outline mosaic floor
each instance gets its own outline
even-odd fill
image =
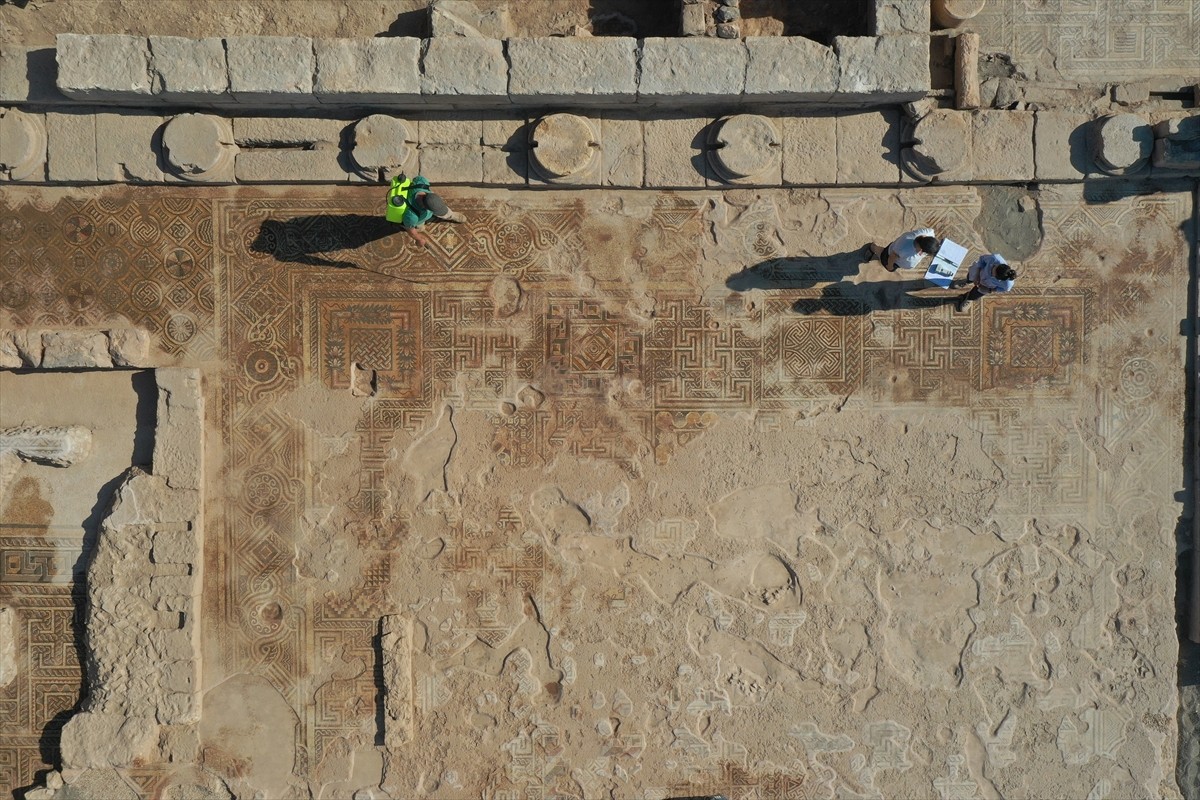
[[[434,227],[429,254],[376,220],[377,191],[110,190],[92,195],[10,194],[0,207],[0,326],[135,324],[152,332],[165,362],[203,367],[209,407],[202,766],[244,791],[338,797],[381,781],[394,797],[682,796],[781,797],[1172,796],[1175,752],[1173,591],[1184,417],[1183,338],[1193,197],[1184,190],[1124,186],[1107,197],[1075,188],[1040,194],[1045,241],[1024,263],[1016,291],[955,312],[945,293],[856,259],[863,244],[925,223],[980,253],[981,196],[972,188],[702,194],[487,191],[450,197],[469,223]],[[0,497],[0,604],[18,609],[24,669],[0,694],[0,786],[25,786],[55,758],[56,728],[79,697],[71,586],[32,566],[45,548]],[[376,650],[381,616],[398,615],[414,624],[411,732],[386,736]],[[146,767],[130,775],[148,796],[170,784],[170,770]],[[272,720],[265,738],[249,720]]]

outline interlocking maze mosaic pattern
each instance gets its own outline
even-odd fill
[[[864,192],[821,193],[837,224],[807,238],[783,195],[767,194],[719,232],[705,195],[629,194],[618,207],[570,193],[490,194],[457,202],[469,223],[433,228],[436,258],[379,228],[373,190],[277,199],[248,193],[141,191],[95,199],[28,202],[0,213],[0,324],[94,326],[116,318],[150,329],[168,357],[205,366],[222,462],[211,479],[206,581],[206,682],[245,672],[264,678],[296,713],[294,782],[320,784],[340,740],[369,749],[377,737],[373,638],[382,614],[410,614],[424,629],[414,661],[415,737],[400,756],[426,775],[405,789],[451,796],[484,785],[496,797],[724,792],[729,796],[975,796],[987,781],[1007,794],[1040,788],[1118,797],[1169,782],[1173,755],[1171,585],[1183,396],[1181,340],[1191,196],[1168,192],[1091,204],[1067,193],[1042,195],[1046,240],[1011,297],[990,298],[959,315],[948,304],[910,298],[879,309],[876,295],[817,281],[804,288],[737,295],[723,279],[800,241],[813,255],[855,249],[869,237],[870,206],[844,213]],[[37,743],[48,722],[73,704],[79,657],[71,643],[69,586],[47,582],[37,565],[52,533],[0,527],[0,602],[18,608],[31,665],[0,696],[0,783],[26,785],[48,755]],[[975,191],[949,188],[902,192],[905,214],[980,249]],[[933,452],[958,461],[942,495],[904,465]],[[376,397],[351,398],[353,369],[374,370]],[[495,302],[498,278],[520,282],[520,306]],[[424,485],[423,457],[442,448],[447,466]],[[145,769],[134,776],[150,793],[164,776]],[[448,736],[464,745],[449,754],[433,746]],[[931,607],[922,587],[946,586]],[[333,405],[306,413],[300,398]]]

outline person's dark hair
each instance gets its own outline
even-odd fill
[[[441,217],[449,215],[449,209],[446,203],[437,195],[431,192],[427,192],[419,196],[425,208],[431,212],[436,216]]]
[[[1006,281],[1015,279],[1017,273],[1009,264],[1000,264],[995,268],[994,275],[995,278]]]
[[[936,254],[940,247],[940,243],[937,238],[930,236],[920,236],[915,239],[916,246],[923,252],[930,255]]]

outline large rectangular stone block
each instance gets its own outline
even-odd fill
[[[471,146],[454,144],[427,146],[423,143],[418,151],[420,171],[433,185],[442,184],[479,184],[483,182],[483,151],[480,145]]]
[[[834,45],[840,64],[839,101],[859,102],[865,99],[880,102],[901,102],[922,98],[931,88],[929,36],[916,35],[894,35],[875,37],[835,37]]]
[[[224,42],[219,38],[194,39],[170,36],[151,36],[149,42],[151,84],[153,93],[162,100],[175,101],[201,100],[208,101],[231,100]]]
[[[487,0],[478,3],[471,0],[433,0],[429,6],[430,28],[432,37],[467,37],[502,40],[509,37],[510,22],[507,2],[497,2],[497,0]]]
[[[1079,181],[1096,172],[1088,147],[1088,129],[1091,123],[1091,116],[1083,113],[1041,110],[1034,114],[1035,176],[1037,181]]]
[[[642,122],[638,120],[606,119],[601,120],[601,164],[603,184],[611,186],[638,187],[642,186],[645,178],[645,142]]]
[[[861,185],[868,184],[893,185],[900,182],[899,144],[900,140],[900,112],[894,108],[881,111],[838,115],[837,120],[837,184],[842,185]]]
[[[316,74],[314,80],[314,95],[319,102],[329,103],[383,102],[401,100],[410,101],[420,96],[420,39],[408,37],[384,37],[359,39],[314,39]]]
[[[741,100],[744,91],[748,59],[747,47],[741,39],[730,40],[702,37],[690,38],[648,38],[643,41],[638,101],[679,103]]]
[[[155,371],[158,396],[154,447],[152,461],[154,474],[165,479],[171,488],[202,489],[204,406],[198,369],[164,368]]]
[[[527,119],[503,119],[501,120],[485,120],[482,125],[483,163],[483,182],[488,185],[519,185],[527,182],[528,174],[528,149],[526,135]]]
[[[507,43],[510,65],[509,96],[515,102],[569,102],[580,105],[631,102],[637,96],[637,43],[635,39],[622,37],[549,37],[545,38],[511,39]]]
[[[56,37],[57,85],[60,91],[70,98],[84,100],[127,99],[131,96],[148,97],[151,93],[148,41],[145,37],[114,34],[98,35],[60,34]]]
[[[795,185],[831,185],[837,182],[837,116],[828,115],[808,117],[788,117],[783,120],[783,183]]]
[[[928,34],[930,30],[931,8],[931,0],[873,0],[872,17],[872,30],[876,36],[907,33],[914,34]]]
[[[508,102],[508,66],[501,41],[477,38],[449,37],[428,40],[422,59],[421,93],[427,96],[443,97],[450,101],[487,101],[491,104]]]
[[[643,124],[645,161],[645,187],[703,187],[707,185],[709,170],[704,153],[704,141],[705,131],[711,120],[703,118],[646,120]]]
[[[974,179],[978,181],[1032,181],[1035,177],[1034,142],[1034,113],[1029,111],[988,110],[974,112],[972,125],[974,149]]]
[[[243,150],[235,156],[235,177],[239,183],[337,183],[349,181],[349,176],[340,163],[340,152],[335,148],[322,148],[311,150],[277,149],[257,149]]]
[[[61,102],[65,99],[56,86],[56,50],[51,47],[26,47],[0,42],[0,103],[9,104]]]
[[[299,145],[312,145],[320,143],[335,147],[341,142],[342,134],[348,123],[343,120],[297,117],[293,118],[267,117],[234,117],[233,122],[234,142],[242,147],[293,147]]]
[[[225,38],[229,71],[230,89],[236,101],[251,104],[303,105],[312,103],[314,65],[313,44],[309,37],[255,36],[234,36]]]
[[[448,145],[472,147],[478,147],[482,142],[484,123],[477,119],[428,119],[418,121],[418,140],[422,147],[438,145]]]
[[[157,145],[165,118],[154,115],[101,113],[95,116],[96,134],[95,138],[97,177],[101,182],[164,182],[165,178],[162,168],[162,161]]]
[[[745,93],[747,101],[760,99],[801,102],[819,102],[827,100],[837,91],[839,83],[839,61],[833,49],[806,38],[797,36],[779,37],[747,37],[745,41],[748,53]]]

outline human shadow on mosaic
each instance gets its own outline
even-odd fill
[[[960,292],[931,289],[923,279],[897,281],[893,280],[866,281],[858,283],[842,282],[825,286],[819,296],[800,298],[793,303],[792,311],[799,314],[809,314],[822,313],[835,316],[860,316],[876,311],[887,311],[934,307],[951,303],[958,299]],[[924,294],[916,294],[922,290],[929,290]]]
[[[858,273],[863,260],[862,248],[851,251],[823,256],[806,256],[769,259],[750,266],[726,278],[726,286],[733,291],[742,292],[754,289],[807,289],[824,282],[839,281],[844,278]]]
[[[281,262],[340,268],[354,268],[360,266],[354,262],[325,258],[320,255],[352,250],[401,232],[402,228],[380,216],[353,214],[336,215],[322,214],[297,217],[284,220],[265,220],[248,248],[253,252],[269,254]]]

